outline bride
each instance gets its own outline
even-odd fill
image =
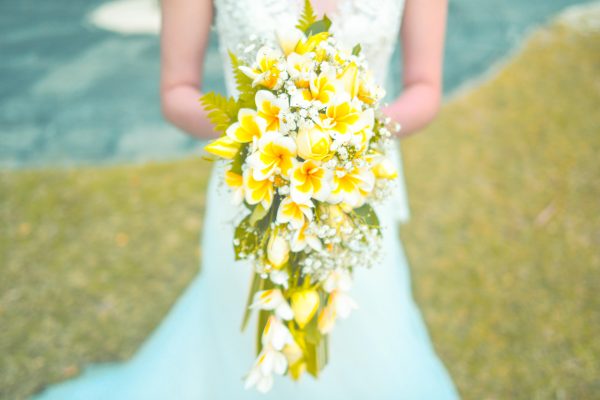
[[[370,270],[357,269],[352,295],[361,307],[350,318],[339,323],[330,340],[330,361],[318,379],[306,376],[298,382],[280,378],[266,395],[244,389],[243,378],[254,359],[254,329],[250,326],[243,334],[239,329],[252,269],[234,261],[231,217],[234,213],[228,194],[219,184],[220,166],[215,165],[208,189],[206,215],[202,238],[202,269],[157,328],[129,362],[89,365],[80,377],[47,388],[35,399],[126,399],[130,400],[173,399],[279,399],[283,400],[302,399],[456,399],[458,395],[451,379],[434,350],[420,312],[412,298],[409,269],[398,234],[398,222],[408,218],[407,201],[401,184],[390,202],[379,211],[384,231],[384,256],[381,263]],[[390,58],[400,36],[403,50],[403,92],[383,110],[402,126],[402,137],[418,131],[433,119],[440,105],[442,60],[447,0],[312,0],[318,16],[327,14],[332,21],[331,30],[340,42],[349,46],[360,43],[377,81],[382,85],[387,78],[400,79],[398,70],[386,75]],[[277,28],[295,25],[304,0],[163,0],[161,42],[161,95],[163,112],[168,120],[187,133],[206,140],[216,135],[198,101],[210,28],[214,24],[218,33],[228,93],[235,94],[227,53],[253,35],[272,41]],[[394,155],[399,170],[401,163],[397,149]]]

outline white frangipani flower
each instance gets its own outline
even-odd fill
[[[255,294],[253,304],[249,307],[265,310],[275,310],[275,315],[284,320],[291,320],[293,317],[293,312],[289,304],[285,299],[280,289],[270,289],[266,290],[260,291]]]
[[[271,314],[268,319],[262,334],[261,343],[262,341],[263,346],[272,346],[274,349],[279,351],[283,349],[285,345],[290,344],[294,342],[293,336],[285,325],[277,318]]]
[[[331,271],[325,280],[323,286],[324,290],[329,293],[333,292],[335,290],[345,291],[346,292],[351,290],[352,284],[352,279],[350,273],[347,269],[339,268],[334,269],[336,270]]]
[[[309,224],[306,224],[300,228],[296,230],[292,236],[291,245],[291,252],[299,252],[309,248],[318,252],[322,250],[323,246],[321,241],[316,234],[311,232],[307,232]]]
[[[283,224],[288,223],[295,229],[300,229],[306,221],[310,222],[313,218],[313,210],[314,204],[309,199],[304,203],[297,203],[288,195],[281,203],[279,207],[276,219],[277,222]]]
[[[256,361],[245,380],[245,390],[254,387],[260,392],[264,393],[268,392],[272,387],[274,381],[273,374],[282,375],[286,372],[288,364],[286,356],[281,352],[269,345],[262,348],[262,350],[258,356]]]

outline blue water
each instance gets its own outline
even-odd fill
[[[158,93],[159,59],[158,37],[151,35],[122,35],[101,30],[85,23],[85,16],[104,1],[98,0],[77,1],[73,0],[38,1],[34,0],[0,1],[0,167],[8,168],[53,165],[71,165],[117,163],[176,158],[199,152],[200,146],[198,141],[168,126],[160,114]],[[444,74],[445,92],[450,92],[468,80],[481,74],[518,44],[530,29],[543,22],[566,6],[585,2],[574,0],[450,0]],[[204,80],[204,89],[223,91],[224,87],[216,49],[218,37],[212,34]],[[399,58],[396,54],[394,67],[399,69]]]

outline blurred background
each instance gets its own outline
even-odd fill
[[[401,230],[412,268],[414,293],[432,333],[433,341],[465,399],[600,399],[600,192],[600,3],[571,0],[450,0],[445,61],[445,103],[437,121],[424,131],[401,142],[412,218]],[[0,13],[0,399],[24,399],[47,384],[74,376],[88,363],[130,358],[198,271],[205,188],[211,165],[200,158],[201,143],[167,125],[160,114],[158,87],[159,80],[158,3],[153,0],[55,0],[51,2],[1,0]],[[224,91],[217,36],[213,33],[207,55],[203,89]],[[388,81],[390,96],[399,93],[400,60],[397,50],[391,71],[399,71]]]

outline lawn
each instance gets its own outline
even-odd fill
[[[465,399],[586,399],[600,396],[600,206],[600,76],[600,33],[579,33],[558,23],[538,30],[514,58],[489,80],[447,102],[434,125],[402,142],[412,214],[410,223],[402,227],[402,235],[412,267],[415,296],[423,311],[436,346]],[[210,164],[197,158],[179,161],[123,166],[0,172],[0,277],[0,399],[23,399],[46,384],[76,375],[85,363],[129,358],[166,313],[198,270],[199,242],[206,183]]]

